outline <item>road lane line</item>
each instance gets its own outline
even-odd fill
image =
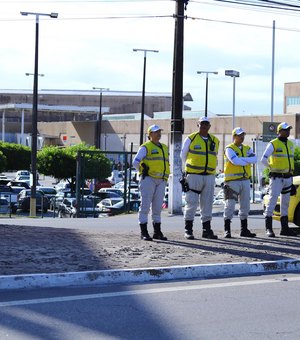
[[[170,292],[182,291],[199,290],[221,288],[242,286],[246,286],[264,284],[274,283],[291,282],[300,281],[300,277],[288,277],[290,278],[276,279],[253,280],[247,281],[241,281],[224,283],[206,284],[201,285],[181,286],[170,287],[160,288],[155,288],[127,291],[121,291],[106,293],[90,294],[69,296],[57,297],[45,298],[22,300],[10,301],[4,302],[0,302],[0,307],[8,307],[17,306],[32,305],[48,303],[56,303],[72,301],[107,298],[127,296],[131,296],[149,294],[165,293]]]

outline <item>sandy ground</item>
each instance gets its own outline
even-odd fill
[[[154,267],[176,265],[190,265],[199,264],[280,260],[300,257],[300,237],[278,237],[271,239],[265,237],[263,230],[251,230],[257,232],[257,238],[253,239],[240,238],[237,230],[233,235],[233,239],[224,239],[219,231],[219,240],[205,240],[201,238],[200,232],[196,235],[200,238],[191,241],[185,240],[181,231],[168,232],[168,241],[157,241],[149,242],[141,241],[137,232],[112,233],[93,230],[89,231],[67,228],[56,228],[33,226],[9,225],[0,225],[0,247],[1,251],[0,264],[0,275],[43,273],[64,272],[70,272],[109,269]]]

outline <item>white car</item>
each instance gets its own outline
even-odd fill
[[[219,187],[223,187],[224,185],[225,178],[225,174],[223,173],[221,173],[217,175],[215,179],[215,186]]]
[[[96,206],[101,212],[105,212],[107,208],[111,207],[117,203],[124,201],[122,197],[114,197],[112,198],[107,198],[100,201]]]

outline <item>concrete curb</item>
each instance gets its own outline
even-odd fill
[[[102,285],[107,284],[126,284],[158,281],[200,279],[212,279],[224,277],[229,277],[241,275],[266,274],[272,274],[282,272],[300,271],[300,257],[299,259],[281,260],[277,261],[228,263],[224,264],[215,264],[165,267],[131,269],[109,270],[78,272],[39,274],[16,275],[0,276],[0,290],[28,289],[58,287],[69,287],[74,286],[78,287]]]

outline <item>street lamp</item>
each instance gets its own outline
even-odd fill
[[[32,181],[31,186],[30,209],[30,216],[35,217],[36,215],[36,196],[37,174],[36,168],[37,148],[37,126],[38,104],[38,54],[39,32],[39,16],[47,16],[51,18],[57,18],[59,13],[46,13],[24,12],[20,11],[21,15],[26,16],[30,15],[34,15],[36,19],[35,44],[35,61],[34,72],[33,97],[32,120],[32,131],[31,154],[31,163]]]
[[[207,117],[208,109],[207,110],[208,102],[208,74],[216,74],[217,76],[218,72],[214,71],[197,71],[197,74],[206,74],[206,86],[205,103],[205,117]]]
[[[142,51],[144,52],[144,59],[143,78],[142,99],[141,112],[141,116],[140,135],[140,145],[142,145],[144,141],[144,137],[143,139],[144,133],[144,118],[145,100],[145,87],[146,69],[146,58],[147,52],[152,52],[156,53],[160,52],[158,50],[140,49],[135,49],[134,47],[133,51],[135,52]]]
[[[97,149],[101,149],[101,139],[102,121],[102,95],[103,91],[109,91],[109,88],[95,87],[92,88],[95,90],[99,90],[100,92],[100,99],[99,108],[99,112],[97,115],[96,129],[95,138],[95,145]]]
[[[225,76],[229,76],[233,78],[233,101],[232,124],[232,129],[236,128],[235,127],[235,79],[240,76],[240,73],[238,71],[232,70],[225,70]]]

